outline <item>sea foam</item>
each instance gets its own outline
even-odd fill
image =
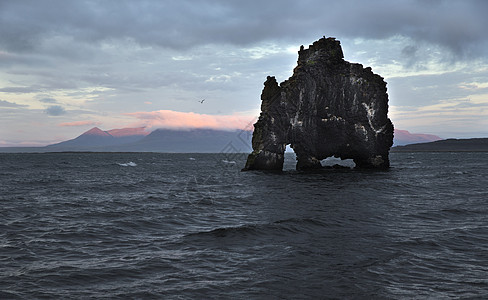
[[[127,167],[133,167],[137,166],[137,164],[131,161],[127,163],[116,163],[120,166]]]

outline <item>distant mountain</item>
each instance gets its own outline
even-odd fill
[[[157,129],[142,139],[133,143],[112,147],[112,149],[119,151],[143,151],[166,152],[195,152],[204,153],[235,152],[251,152],[251,145],[252,131],[230,131],[206,129],[177,130],[163,129]]]
[[[143,128],[133,128],[115,129],[104,131],[96,127],[93,128],[74,139],[47,146],[43,149],[47,151],[106,151],[129,152],[199,152],[203,153],[236,152],[251,152],[251,144],[252,132],[248,131],[230,131],[206,129],[177,130],[163,129],[158,129],[148,134]]]
[[[391,150],[393,152],[455,152],[488,152],[488,138],[473,138],[471,139],[449,139],[426,143],[411,144],[409,145],[393,147]]]
[[[95,147],[102,147],[122,145],[135,142],[143,138],[148,134],[144,132],[144,128],[133,128],[115,129],[108,131],[103,131],[97,127],[94,127],[77,137],[77,138],[46,146],[49,150],[64,151],[81,151],[90,150]]]
[[[81,135],[80,136],[80,137],[97,136],[103,137],[107,137],[111,136],[110,134],[104,131],[103,131],[97,127],[95,127],[87,131]]]
[[[417,143],[423,143],[436,141],[441,140],[443,139],[435,135],[427,134],[421,134],[413,133],[413,134],[406,130],[402,130],[396,129],[394,131],[394,146],[399,146]]]
[[[115,137],[119,137],[136,136],[145,136],[149,134],[149,132],[145,131],[145,127],[141,127],[137,128],[131,128],[115,129],[109,130],[105,132]]]
[[[39,148],[29,148],[28,152],[77,151],[95,151],[102,152],[106,151],[131,152],[201,152],[205,153],[234,152],[252,152],[251,146],[252,131],[230,131],[207,129],[174,130],[170,129],[158,129],[148,134],[144,127],[136,128],[131,128],[115,129],[104,131],[96,126],[73,139]],[[415,143],[428,142],[442,140],[438,136],[426,134],[412,134],[405,130],[399,130],[395,130],[394,145],[399,146]],[[12,148],[13,150],[4,149],[5,151],[0,150],[0,152],[10,151],[17,152],[24,152],[22,148]],[[394,147],[391,151],[402,151],[400,147]]]

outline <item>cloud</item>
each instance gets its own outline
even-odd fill
[[[39,100],[40,102],[47,103],[57,103],[57,100],[53,98],[43,98]]]
[[[446,100],[456,101],[487,93],[488,39],[488,1],[480,0],[461,1],[443,0],[373,0],[369,1],[287,0],[258,1],[198,0],[160,1],[152,0],[84,1],[46,0],[0,1],[0,98],[8,99],[10,104],[0,103],[3,115],[1,127],[21,126],[32,128],[32,120],[45,124],[44,132],[52,134],[79,130],[74,126],[57,126],[61,118],[48,117],[68,114],[76,120],[96,119],[107,125],[126,124],[135,118],[141,126],[147,123],[156,126],[225,126],[224,116],[237,117],[232,112],[259,109],[259,95],[267,75],[273,75],[281,82],[289,77],[296,64],[297,52],[301,44],[308,45],[322,36],[335,36],[341,41],[346,59],[371,67],[387,81],[391,105],[413,114],[419,107],[437,104]],[[192,117],[186,113],[180,113],[183,121],[166,121],[173,115],[183,111],[199,112]],[[144,107],[152,109],[164,108],[166,112],[141,112]],[[28,109],[12,109],[17,103],[29,104]],[[459,104],[464,107],[477,105],[472,97],[472,102]],[[140,112],[131,116],[120,117],[123,112]],[[15,133],[1,131],[2,139]],[[196,100],[207,98],[203,106]]]
[[[63,127],[69,127],[86,126],[98,126],[102,124],[101,122],[95,121],[91,121],[87,120],[85,121],[79,121],[67,122],[58,124],[58,126]]]
[[[37,92],[42,91],[42,88],[36,85],[28,87],[20,87],[14,86],[16,87],[10,87],[0,88],[0,92],[9,93],[23,94],[26,93],[33,93]]]
[[[188,129],[199,128],[203,128],[227,130],[246,129],[252,129],[252,124],[255,120],[254,116],[236,115],[218,115],[200,114],[192,112],[180,112],[168,110],[158,110],[160,111],[127,113],[124,115],[134,117],[140,120],[136,126],[140,126],[148,128]]]
[[[259,0],[239,1],[212,0],[192,1],[188,0],[174,1],[104,1],[94,5],[89,1],[75,1],[53,0],[49,5],[36,1],[10,1],[2,4],[3,15],[0,21],[0,45],[9,51],[18,52],[32,51],[60,41],[62,45],[78,43],[103,46],[114,41],[131,41],[142,46],[161,47],[183,50],[196,46],[214,44],[251,45],[269,40],[282,41],[315,40],[318,36],[325,35],[354,38],[381,39],[399,35],[444,46],[460,56],[474,55],[479,56],[486,54],[486,41],[488,37],[486,12],[488,8],[488,2],[482,0],[464,1],[441,0],[437,1],[406,0],[392,1],[387,0],[357,1],[350,0],[336,1],[317,1],[272,0],[264,2]],[[62,55],[74,55],[66,47]]]
[[[15,108],[26,107],[26,105],[16,104],[18,103],[11,102],[4,100],[0,100],[0,107],[9,108]]]
[[[45,113],[49,115],[50,116],[59,116],[63,115],[67,113],[65,109],[61,106],[57,105],[53,105],[55,106],[51,106],[46,109],[45,108]]]

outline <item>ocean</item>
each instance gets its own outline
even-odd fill
[[[284,172],[240,172],[247,155],[230,153],[210,154],[120,153],[46,153],[0,154],[0,299],[87,299],[147,298],[160,299],[405,299],[488,298],[488,153],[445,153],[390,153],[391,168],[386,171],[343,169],[327,169],[310,172],[294,171],[294,154],[287,154]]]

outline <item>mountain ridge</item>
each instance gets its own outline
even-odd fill
[[[140,135],[145,136],[151,133],[146,131],[145,132],[145,127],[139,127],[135,128],[131,128],[113,129],[105,131],[107,133],[115,137],[120,137],[129,136]]]
[[[392,147],[390,151],[395,152],[488,152],[488,138],[481,138],[459,139],[454,139],[450,139],[440,140],[432,142],[412,144],[401,146]]]
[[[94,127],[80,135],[81,136],[85,135],[90,136],[111,136],[111,134],[106,131],[104,131],[97,127]]]
[[[203,152],[207,153],[214,152],[220,152],[230,150],[234,152],[244,151],[245,152],[250,149],[252,132],[244,131],[232,131],[208,129],[192,129],[184,130],[162,129],[157,129],[151,132],[146,132],[144,127],[136,128],[131,128],[115,129],[104,131],[95,127],[73,139],[50,145],[43,147],[51,151],[71,151],[122,152]]]
[[[43,147],[0,147],[0,152],[54,152],[77,151],[104,152],[218,152],[246,152],[251,149],[251,143],[252,131],[230,131],[210,129],[189,129],[185,130],[159,129],[149,132],[143,127],[114,129],[104,131],[97,127],[93,127],[75,138]],[[411,133],[405,130],[396,129],[395,134],[396,142],[390,151],[417,151],[418,146],[412,146],[416,149],[404,148],[402,143],[417,144],[411,141],[422,140],[426,138],[442,139],[435,135]]]
[[[442,140],[442,138],[436,135],[419,133],[410,133],[408,130],[394,129],[394,142],[393,146],[399,146],[418,143],[433,142],[433,141]]]
[[[81,150],[86,151],[94,150],[99,151],[115,151],[119,150],[124,151],[170,151],[174,152],[185,151],[201,151],[205,152],[213,150],[216,151],[221,149],[217,149],[212,145],[217,144],[222,148],[225,140],[229,142],[234,140],[235,144],[239,144],[245,148],[250,148],[250,139],[248,144],[235,136],[239,137],[252,135],[252,131],[231,131],[212,129],[188,129],[184,130],[170,129],[156,129],[151,132],[147,131],[145,127],[113,129],[104,131],[97,127],[94,127],[86,131],[76,138],[47,146],[46,147],[53,149],[73,151]],[[395,129],[394,142],[394,146],[400,146],[415,143],[436,141],[442,139],[436,135],[412,133],[406,130]],[[173,143],[174,145],[170,145],[167,143]]]
[[[55,144],[47,145],[46,148],[74,151],[81,150],[88,150],[93,147],[99,147],[114,146],[134,142],[145,136],[140,128],[133,128],[113,129],[108,131],[104,131],[97,127],[94,127],[75,138]]]

